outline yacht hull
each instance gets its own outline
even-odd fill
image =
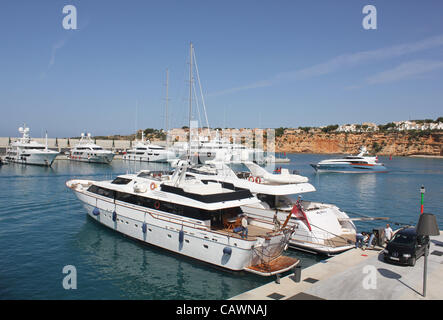
[[[133,155],[125,154],[122,159],[125,160],[129,161],[150,162],[156,162],[167,163],[169,158],[170,159],[176,159],[175,154],[169,154],[149,155]]]
[[[246,270],[252,266],[260,264],[260,256],[256,254],[257,244],[256,240],[246,240],[237,238],[221,233],[210,231],[195,223],[185,222],[176,216],[161,211],[153,210],[118,201],[111,201],[92,196],[88,192],[78,191],[68,181],[67,186],[71,188],[82,203],[88,215],[99,223],[129,237],[166,250],[229,270],[236,271]],[[276,236],[264,240],[262,246],[281,246],[284,235],[280,237]],[[285,270],[280,270],[275,273],[281,273],[295,266],[293,263]]]
[[[340,253],[353,248],[355,244],[356,226],[350,221],[346,221],[349,217],[335,206],[331,205],[310,202],[306,202],[310,208],[305,210],[306,218],[309,222],[309,226],[301,221],[293,217],[288,221],[288,226],[294,226],[295,230],[289,241],[289,246],[293,248],[314,253],[318,253],[326,255],[332,255]],[[259,208],[251,206],[242,206],[242,209],[249,215],[255,218],[267,221],[272,221],[274,216],[275,210]],[[288,215],[289,211],[279,211],[278,217],[282,225]]]
[[[383,173],[388,171],[386,167],[382,165],[363,165],[347,164],[309,164],[318,172],[324,172],[347,173]]]
[[[55,159],[58,154],[59,153],[31,153],[29,154],[24,154],[17,156],[6,156],[6,159],[8,162],[15,163],[31,165],[50,166],[51,166]]]
[[[92,163],[109,164],[113,161],[114,155],[115,154],[103,154],[105,155],[89,156],[83,156],[85,155],[79,156],[77,156],[71,155],[67,157],[72,161],[75,161]]]

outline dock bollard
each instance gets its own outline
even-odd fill
[[[301,266],[298,266],[294,267],[294,279],[296,283],[297,281],[297,283],[301,281]]]

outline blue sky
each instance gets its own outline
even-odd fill
[[[437,0],[423,1],[376,1],[372,0],[312,1],[263,1],[167,1],[119,1],[4,1],[0,2],[0,107],[2,111],[0,122],[0,136],[16,136],[18,127],[24,122],[30,126],[32,136],[41,137],[46,129],[51,137],[77,136],[85,130],[95,135],[128,134],[139,128],[164,128],[165,69],[169,68],[170,127],[180,127],[188,123],[188,65],[190,40],[194,43],[200,76],[211,127],[290,127],[369,122],[382,123],[399,120],[435,118],[443,115],[443,2]],[[78,30],[66,30],[62,28],[63,6],[71,4],[77,8]],[[367,3],[377,7],[377,30],[366,30],[362,28],[363,8]]]

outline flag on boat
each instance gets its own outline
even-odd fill
[[[297,201],[294,205],[291,212],[296,218],[304,223],[308,227],[309,231],[312,231],[310,224],[303,210],[299,201]]]

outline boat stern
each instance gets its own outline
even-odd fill
[[[300,262],[300,260],[292,257],[282,255],[270,261],[265,263],[265,262],[244,268],[245,271],[249,272],[263,276],[270,276],[282,273],[292,269],[296,267]]]

